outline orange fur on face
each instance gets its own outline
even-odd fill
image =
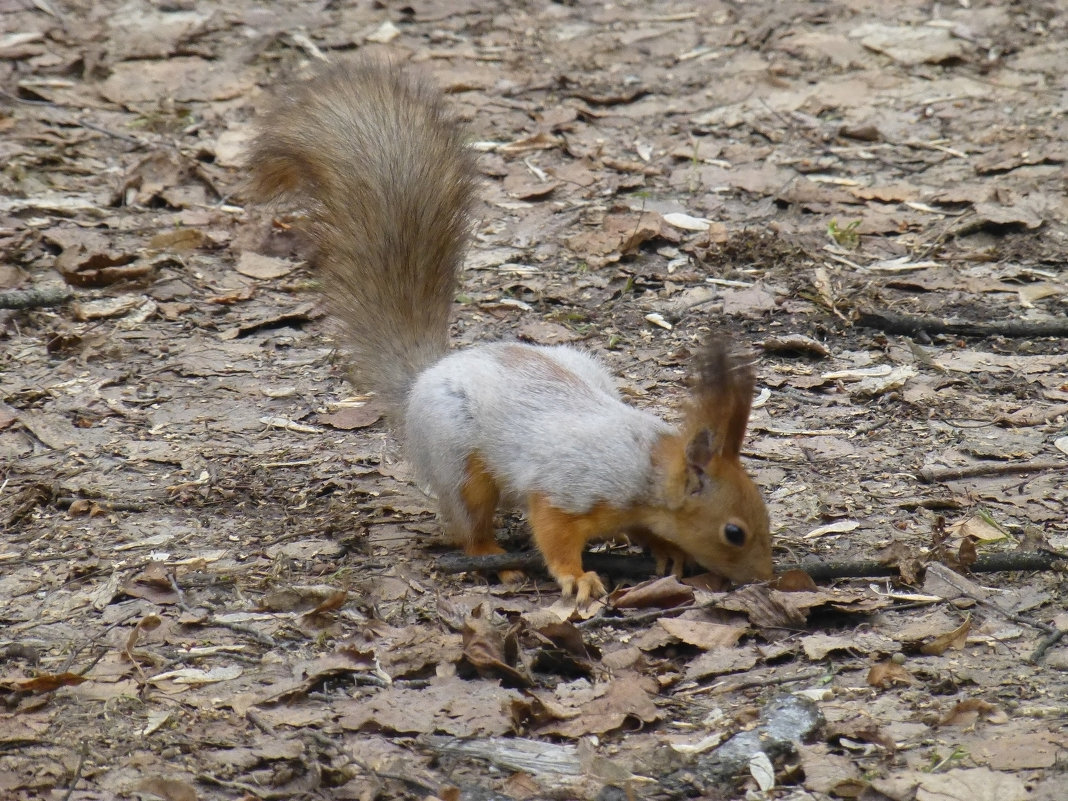
[[[662,532],[660,536],[687,554],[701,566],[739,583],[771,579],[773,575],[768,515],[759,491],[737,460],[717,455],[704,468],[707,484],[700,492],[689,493],[685,477],[679,480],[667,491],[673,498],[673,506],[667,514],[669,521],[651,527]],[[747,533],[746,542],[740,547],[724,539],[724,527],[729,524],[737,525]]]

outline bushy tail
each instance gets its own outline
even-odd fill
[[[396,420],[414,376],[441,357],[447,349],[450,313],[469,230],[469,213],[474,191],[474,166],[459,129],[437,89],[394,67],[358,62],[332,68],[309,81],[284,90],[263,118],[249,155],[253,198],[294,202],[307,212],[325,297],[344,327],[356,384],[379,394]]]

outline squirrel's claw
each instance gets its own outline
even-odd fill
[[[578,576],[561,576],[557,579],[564,597],[574,595],[578,607],[586,604],[592,599],[603,597],[607,593],[598,575],[591,570]]]

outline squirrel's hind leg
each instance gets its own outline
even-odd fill
[[[554,507],[544,495],[532,494],[529,500],[529,521],[535,543],[541,552],[550,573],[560,586],[564,597],[574,594],[577,604],[584,605],[592,598],[597,598],[605,595],[605,589],[598,575],[592,571],[583,572],[582,559],[583,549],[588,540],[605,529],[598,514],[580,515],[570,514]]]
[[[470,455],[466,461],[464,478],[459,488],[459,514],[447,514],[451,534],[469,556],[479,556],[506,553],[497,542],[495,536],[495,515],[500,499],[500,490],[480,455],[476,453]],[[503,570],[498,572],[499,579],[505,584],[519,584],[527,578],[521,570]],[[463,518],[462,522],[454,518]]]

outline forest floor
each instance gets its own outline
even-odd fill
[[[1042,548],[1068,553],[1068,78],[1068,7],[1058,2],[528,2],[115,2],[0,0],[0,290],[70,290],[67,303],[0,312],[0,794],[2,799],[712,798],[1063,801],[1068,780],[1068,600],[1063,569],[969,571],[993,556],[1022,560]],[[701,579],[614,592],[608,606],[574,611],[544,574],[508,588],[477,572],[450,572],[433,501],[419,491],[375,407],[348,382],[302,249],[280,231],[293,220],[242,197],[242,153],[270,91],[318,65],[367,52],[413,66],[444,89],[479,153],[481,205],[455,316],[454,344],[507,339],[584,346],[608,363],[630,401],[675,420],[689,353],[712,330],[759,352],[758,391],[743,458],[768,499],[779,567],[810,559],[879,561],[896,573],[721,592]],[[528,548],[521,517],[501,516],[510,549]],[[651,578],[603,575],[617,589]]]

